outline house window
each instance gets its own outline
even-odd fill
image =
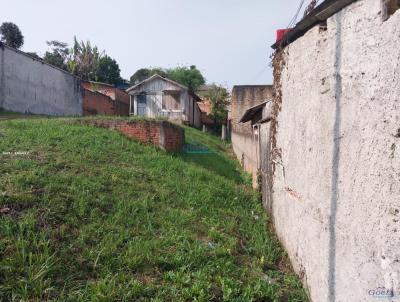
[[[165,92],[163,96],[162,107],[162,109],[167,110],[179,110],[181,109],[180,98],[180,93],[170,92]]]
[[[389,19],[400,7],[400,0],[383,0],[383,6],[382,11],[383,21],[385,21]]]
[[[137,115],[142,116],[146,116],[147,110],[147,97],[145,93],[144,93],[137,95]]]

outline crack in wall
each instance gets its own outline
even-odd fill
[[[336,302],[336,229],[337,207],[338,201],[339,169],[341,145],[341,139],[335,139],[341,137],[341,118],[342,80],[341,74],[342,60],[342,27],[343,11],[341,11],[336,14],[335,18],[337,30],[336,34],[335,61],[334,65],[335,71],[335,119],[333,133],[333,146],[332,165],[331,188],[330,213],[329,224],[329,259],[328,266],[329,302]]]

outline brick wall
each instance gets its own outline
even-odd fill
[[[129,104],[124,103],[117,100],[114,100],[110,97],[104,94],[86,89],[84,89],[83,112],[84,116],[97,115],[106,115],[125,116],[129,115]]]
[[[113,86],[113,85],[91,82],[83,81],[82,85],[85,91],[90,91],[94,93],[105,95],[114,101],[112,110],[108,109],[107,111],[104,110],[105,102],[105,98],[101,98],[99,106],[89,99],[90,108],[95,109],[98,107],[99,114],[113,115],[120,116],[129,116],[130,96],[124,91]],[[86,99],[91,98],[95,98],[91,95],[86,93]]]
[[[129,94],[128,94],[124,91],[117,88],[115,88],[115,99],[120,101],[120,102],[124,103],[128,105],[130,104],[130,98]]]
[[[167,121],[148,121],[140,120],[136,121],[112,120],[94,120],[88,119],[86,120],[81,120],[82,123],[94,125],[98,127],[106,128],[115,130],[130,138],[137,140],[143,143],[154,145],[168,152],[176,152],[182,150],[183,145],[185,140],[184,129]]]
[[[114,101],[109,97],[100,93],[89,91],[91,90],[84,89],[83,111],[83,115],[86,116],[101,114],[102,115],[114,115]]]
[[[185,138],[183,128],[180,127],[171,123],[165,121],[161,121],[163,122],[160,122],[160,143],[166,151],[175,150],[182,150]]]

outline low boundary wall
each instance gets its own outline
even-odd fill
[[[84,124],[93,125],[98,127],[112,129],[118,131],[126,136],[147,144],[151,144],[168,152],[177,152],[182,150],[185,139],[184,129],[167,121],[145,120],[134,120],[130,121],[122,120],[107,120],[87,119],[79,121]]]

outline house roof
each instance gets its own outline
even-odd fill
[[[197,88],[197,92],[208,91],[212,89],[213,87],[213,85],[208,84],[204,84],[202,85],[201,85]]]
[[[101,95],[110,99],[111,100],[113,100],[110,96],[99,91],[94,90],[86,88],[87,87],[83,87],[84,92],[85,91],[88,91],[94,94],[96,94]]]
[[[201,102],[198,102],[198,104],[199,108],[202,113],[210,114],[211,112],[211,104],[209,100],[205,100]]]
[[[283,48],[290,44],[302,36],[313,27],[317,24],[321,22],[325,21],[330,17],[357,0],[325,0],[313,10],[304,18],[299,22],[296,25],[293,29],[286,33],[282,40],[279,41],[272,45],[273,49]]]
[[[107,86],[112,88],[116,88],[115,85],[110,84],[101,82],[92,81],[86,80],[88,81],[84,81],[86,82],[97,85]]]
[[[240,123],[245,123],[253,119],[254,116],[261,111],[262,111],[265,105],[270,102],[269,100],[267,101],[262,103],[258,105],[252,107],[247,110],[246,111],[242,117],[240,121]]]
[[[176,82],[167,78],[163,77],[158,74],[156,74],[139,83],[127,89],[126,92],[130,92],[130,91],[134,90],[143,84],[149,82],[158,78],[166,81],[181,88],[185,90],[189,90],[187,87]]]
[[[232,89],[243,88],[271,88],[274,86],[270,84],[266,84],[264,85],[234,85]]]
[[[203,99],[200,97],[195,93],[189,90],[189,95],[191,95],[196,102],[203,102]]]

